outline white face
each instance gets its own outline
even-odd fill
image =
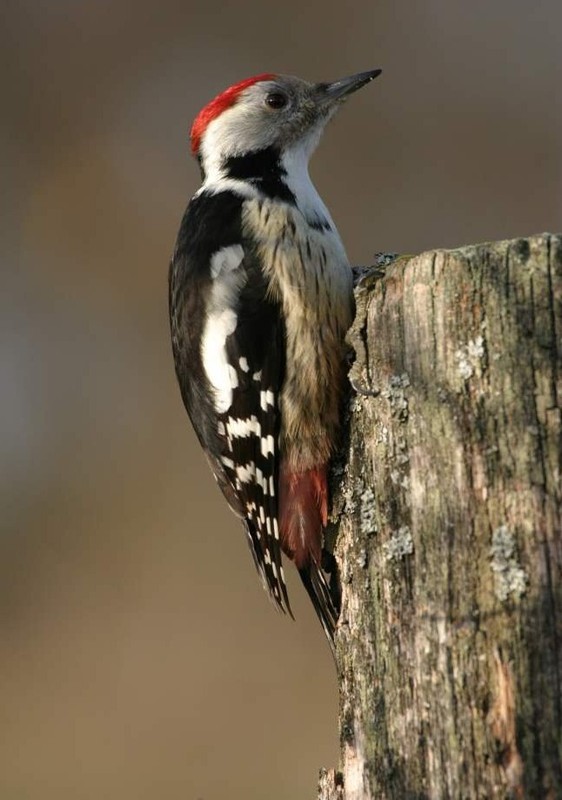
[[[205,174],[214,173],[220,168],[220,162],[229,157],[262,150],[274,146],[283,151],[298,149],[307,161],[315,148],[325,125],[337,109],[340,103],[328,102],[316,86],[292,77],[280,76],[276,79],[261,81],[250,86],[241,93],[236,102],[208,125],[201,142],[200,153]]]

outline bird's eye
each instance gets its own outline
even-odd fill
[[[278,110],[286,106],[288,99],[286,95],[280,92],[271,92],[266,95],[265,102],[268,107],[274,110]]]

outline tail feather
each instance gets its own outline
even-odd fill
[[[279,521],[281,544],[282,549],[295,563],[299,570],[307,565],[311,559],[319,564],[321,560],[323,529],[327,523],[327,482],[325,465],[299,473],[290,472],[282,462],[280,473],[279,488]]]
[[[339,604],[335,594],[331,590],[321,568],[322,556],[323,531],[327,524],[328,499],[326,464],[300,473],[290,472],[282,462],[280,471],[279,494],[280,541],[283,552],[294,561],[304,585],[329,640],[332,650],[335,630],[339,613]]]
[[[334,638],[336,626],[339,614],[339,610],[336,605],[334,597],[323,573],[319,566],[315,563],[311,563],[308,567],[300,570],[299,571],[302,582],[310,598],[328,639],[332,652],[335,652],[334,645]]]

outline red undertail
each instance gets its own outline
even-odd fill
[[[309,566],[311,559],[320,567],[321,561],[323,528],[327,525],[328,507],[326,464],[300,473],[289,472],[282,462],[280,473],[279,489],[280,509],[280,536],[282,549],[295,563],[299,570]]]

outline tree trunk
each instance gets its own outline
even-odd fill
[[[323,771],[320,784],[320,800],[456,798],[562,798],[562,484],[562,236],[543,236],[402,258],[365,276],[356,291],[357,317],[349,337],[357,355],[350,379],[358,391],[351,402],[348,444],[334,496],[334,516],[339,522],[336,556],[341,569],[342,607],[337,644],[341,697],[341,774]]]

